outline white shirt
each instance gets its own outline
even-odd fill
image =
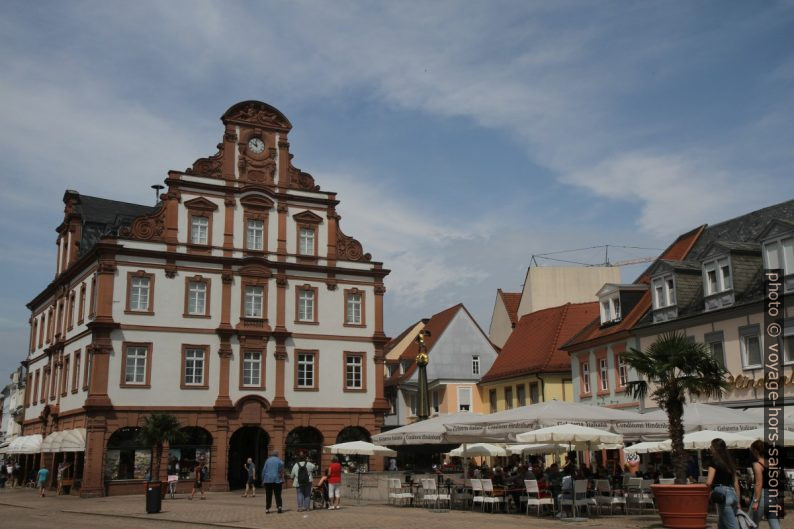
[[[298,479],[299,466],[306,465],[309,476],[311,482],[314,471],[316,467],[313,463],[309,462],[305,462],[301,461],[294,464],[291,471],[291,476],[293,479],[293,487],[297,488],[299,486]]]

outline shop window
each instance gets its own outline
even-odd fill
[[[196,465],[206,465],[209,479],[212,467],[210,459],[212,443],[212,435],[202,427],[186,427],[180,429],[181,439],[170,448],[168,462],[168,475],[176,475],[183,480],[193,480],[193,473]]]
[[[142,445],[138,440],[139,427],[124,427],[114,432],[108,440],[105,458],[105,481],[130,480],[144,480],[150,472],[151,464],[151,449]]]

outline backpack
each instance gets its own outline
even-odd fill
[[[298,472],[297,477],[299,486],[309,485],[311,481],[307,467],[307,462],[302,465],[298,462]]]

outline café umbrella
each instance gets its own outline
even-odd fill
[[[776,443],[786,447],[794,446],[794,431],[787,430],[779,431]],[[756,429],[737,432],[740,436],[746,436],[753,440],[765,440],[765,432],[764,428],[758,428]]]
[[[594,428],[573,424],[561,424],[522,433],[516,435],[517,441],[528,443],[566,443],[573,444],[588,443],[592,444],[601,443],[614,444],[622,442],[622,435]]]
[[[508,450],[504,447],[499,445],[487,443],[471,443],[473,444],[463,445],[449,452],[449,455],[455,457],[463,457],[464,455],[468,457],[503,457],[508,455]]]
[[[323,451],[327,453],[343,455],[354,455],[373,456],[392,457],[397,455],[396,451],[364,441],[352,441],[350,442],[340,443],[323,447]],[[357,475],[357,499],[360,500],[361,482],[360,466]]]
[[[683,436],[684,449],[689,450],[704,450],[709,448],[713,439],[719,438],[725,441],[727,448],[732,449],[737,449],[748,448],[753,441],[751,437],[731,432],[707,430],[702,430],[689,433]],[[660,447],[664,448],[664,452],[672,450],[672,440],[669,439],[660,443]]]

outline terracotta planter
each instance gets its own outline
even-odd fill
[[[690,485],[652,485],[653,492],[662,521],[664,527],[676,529],[705,529],[707,525],[706,520],[708,512],[709,498],[709,488],[704,484],[692,484]]]

